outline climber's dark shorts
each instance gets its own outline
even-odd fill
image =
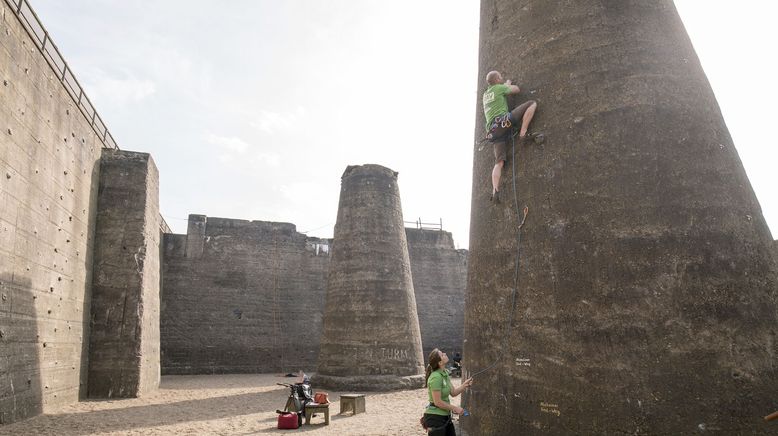
[[[529,100],[513,109],[508,115],[508,119],[511,123],[498,122],[496,119],[490,127],[489,133],[493,144],[495,159],[495,163],[507,160],[507,143],[510,138],[511,129],[514,124],[518,127],[526,111],[532,104],[537,103],[533,100]]]
[[[499,140],[496,140],[493,144],[494,153],[495,157],[495,164],[507,160],[507,138],[503,138]]]

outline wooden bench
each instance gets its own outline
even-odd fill
[[[340,414],[350,411],[352,411],[354,415],[358,413],[365,413],[366,410],[365,405],[365,394],[344,394],[340,396]]]
[[[311,416],[315,413],[324,413],[325,421],[324,425],[329,425],[330,421],[329,404],[324,404],[308,403],[305,407],[305,424],[310,425]]]

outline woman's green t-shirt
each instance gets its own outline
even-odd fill
[[[440,391],[441,395],[441,400],[446,403],[450,403],[450,398],[451,386],[448,372],[444,369],[439,369],[431,373],[427,381],[429,402],[430,404],[424,413],[439,415],[449,415],[451,411],[439,408],[433,405],[432,391]]]

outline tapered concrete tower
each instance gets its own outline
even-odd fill
[[[769,232],[710,87],[671,0],[578,1],[574,2],[481,0],[479,92],[483,92],[485,74],[495,68],[523,89],[513,105],[534,98],[540,105],[531,129],[545,132],[545,144],[516,144],[516,159],[509,158],[503,174],[502,204],[488,202],[493,157],[490,148],[475,149],[468,290],[465,320],[465,369],[472,374],[484,369],[464,399],[472,415],[460,421],[467,435],[548,434],[768,434],[778,429],[760,418],[778,409],[778,327],[775,277],[771,269]],[[511,307],[517,251],[521,252],[515,308]],[[484,122],[479,99],[476,138],[484,136]],[[522,207],[530,210],[517,243]],[[515,179],[518,202],[514,205],[512,188]]]
[[[342,177],[342,184],[330,266],[318,369],[312,382],[318,387],[343,390],[371,390],[376,391],[420,387],[423,382],[423,362],[420,333],[398,187],[396,172],[378,165],[348,166]]]

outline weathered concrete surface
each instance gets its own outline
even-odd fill
[[[511,196],[511,159],[505,167],[504,202],[496,206],[488,202],[493,156],[488,148],[475,152],[468,290],[465,321],[465,366],[472,374],[498,360],[498,367],[477,377],[465,401],[472,414],[462,425],[469,434],[690,434],[709,430],[725,434],[764,434],[775,431],[759,418],[778,408],[776,285],[770,270],[770,235],[711,90],[672,1],[567,2],[483,0],[481,11],[479,89],[488,70],[499,69],[524,89],[515,104],[531,97],[540,102],[533,129],[546,132],[546,146],[520,145],[516,161],[519,207],[530,207],[522,235],[518,298],[513,325],[508,328],[519,217]],[[483,137],[484,121],[478,101],[476,138]]]
[[[774,240],[772,246],[773,250],[774,260],[776,264],[776,272],[778,275],[778,240]]]
[[[164,241],[161,331],[162,374],[189,374],[287,372],[299,369],[313,371],[317,365],[330,257],[329,250],[332,240],[308,237],[295,231],[292,224],[240,220],[190,215],[187,235],[165,235]],[[460,351],[462,347],[467,250],[455,250],[450,233],[406,229],[418,312],[424,320],[421,331],[423,340],[447,350]],[[295,340],[280,340],[284,336]]]
[[[104,149],[101,157],[100,180],[95,236],[93,289],[92,293],[88,396],[92,398],[136,397],[157,389],[160,377],[159,324],[160,263],[159,176],[150,154]]]
[[[446,351],[452,358],[456,352],[462,352],[463,342],[465,293],[467,274],[467,250],[456,250],[451,232],[406,228],[406,234],[423,349],[423,356],[428,356],[432,349],[437,348]]]
[[[161,324],[162,368],[164,374],[190,374],[288,372],[303,369],[311,371],[316,367],[329,259],[329,240],[309,237],[297,232],[294,224],[207,217],[203,215],[189,215],[188,235],[165,235],[163,271],[162,316]]]
[[[86,363],[89,303],[91,291],[93,230],[98,182],[97,177],[100,143],[89,126],[5,2],[0,3],[0,424],[16,421],[78,400],[86,385]]]
[[[335,243],[329,272],[320,352],[317,373],[313,382],[324,388],[347,390],[385,390],[418,387],[423,383],[423,361],[420,334],[396,172],[378,165],[347,166],[342,178],[342,184],[334,236]]]

